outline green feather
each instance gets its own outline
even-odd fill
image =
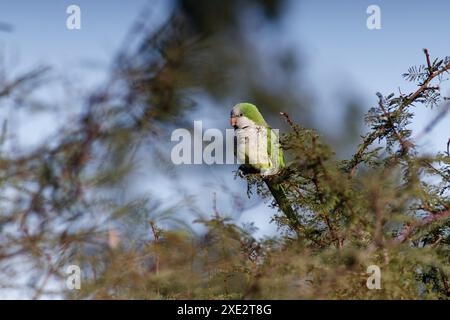
[[[250,103],[240,103],[236,105],[236,106],[244,116],[256,123],[256,124],[260,126],[269,127],[268,126],[263,117],[259,111],[256,106]]]

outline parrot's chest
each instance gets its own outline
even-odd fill
[[[268,153],[268,132],[266,128],[258,126],[254,126],[236,130],[237,146],[236,157],[240,163],[253,165],[258,168],[263,168],[271,166],[271,159]]]

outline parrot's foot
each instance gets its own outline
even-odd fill
[[[269,177],[277,175],[280,173],[280,169],[278,168],[271,168],[267,169],[262,169],[261,172],[260,172],[263,177]]]
[[[252,166],[245,164],[241,164],[243,165],[240,165],[238,170],[243,174],[241,175],[247,176],[245,175],[255,174],[259,174],[260,172],[260,170]]]

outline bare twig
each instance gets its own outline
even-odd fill
[[[429,54],[428,49],[424,48],[423,50],[426,57],[427,64],[428,68],[429,74],[431,74],[432,67],[431,65],[430,58]]]
[[[285,118],[287,122],[297,135],[299,135],[300,134],[298,126],[295,125],[288,113],[284,112],[280,112],[280,116],[281,115]]]
[[[159,243],[161,232],[161,231],[156,225],[153,221],[150,221],[151,230],[153,235],[155,244],[158,245]],[[160,257],[158,253],[156,254],[155,263],[155,272],[158,276],[159,273],[160,267]]]

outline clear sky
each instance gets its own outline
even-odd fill
[[[73,1],[61,0],[44,0],[36,1],[14,0],[1,0],[0,5],[0,21],[11,24],[14,32],[6,33],[0,33],[0,40],[9,48],[19,53],[21,64],[47,63],[50,61],[52,65],[57,65],[65,68],[73,64],[77,65],[89,61],[104,65],[118,47],[129,28],[148,1],[144,0],[119,1],[115,0],[77,0]],[[72,4],[77,4],[81,9],[81,30],[67,30],[66,25],[66,20],[68,16],[65,9]],[[156,4],[162,1],[151,1]]]
[[[379,91],[385,94],[398,91],[399,86],[404,93],[414,89],[400,76],[411,66],[424,62],[423,48],[428,48],[433,57],[443,57],[450,54],[450,44],[448,40],[450,32],[450,0],[421,1],[415,0],[291,0],[286,8],[287,18],[276,32],[267,29],[261,30],[269,37],[266,45],[273,45],[275,41],[294,45],[305,64],[305,73],[301,78],[313,90],[316,101],[317,116],[321,118],[321,129],[332,133],[342,113],[342,103],[346,96],[355,96],[364,106],[365,110],[376,104],[375,92]],[[11,62],[10,66],[14,73],[42,63],[54,65],[58,72],[80,79],[80,86],[88,87],[100,82],[107,75],[108,65],[132,24],[145,7],[152,9],[152,16],[157,22],[167,11],[169,1],[159,0],[135,0],[131,1],[109,0],[45,0],[35,1],[13,0],[0,0],[0,21],[14,26],[12,32],[0,32],[0,46]],[[39,132],[44,136],[50,133],[55,124],[63,124],[61,119],[42,116],[21,126],[21,143],[28,145],[38,142]],[[432,151],[443,150],[450,135],[450,117],[446,117],[421,143],[424,150]],[[211,175],[198,182],[198,188],[209,194],[201,204],[203,208],[211,208],[211,189],[204,185],[215,184],[222,178],[244,194],[246,184],[234,182],[231,173],[225,177]],[[252,221],[258,215],[257,224],[263,234],[274,228],[267,224],[272,211],[263,204],[259,204],[242,217],[242,221]],[[80,5],[82,17],[82,29],[77,31],[66,30],[66,7],[71,4]],[[374,4],[381,8],[381,30],[370,30],[366,27],[367,7]],[[435,113],[417,109],[419,116],[412,129],[420,131]],[[158,194],[168,199],[174,196],[172,185],[161,182],[158,186]],[[180,184],[192,185],[188,169]],[[49,90],[43,93],[49,100],[56,100],[55,91]],[[450,96],[450,89],[447,83],[442,93]],[[13,115],[26,121],[27,114]],[[226,206],[226,200],[218,199],[220,205]]]

